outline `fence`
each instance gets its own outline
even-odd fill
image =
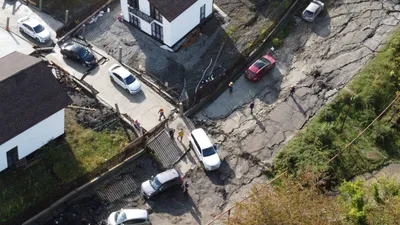
[[[4,225],[12,225],[21,224],[28,220],[49,207],[54,203],[68,194],[97,177],[107,172],[112,168],[128,159],[137,153],[146,148],[147,142],[148,139],[153,137],[163,130],[168,120],[168,118],[160,123],[155,127],[146,133],[142,136],[136,139],[126,146],[123,151],[113,157],[102,164],[92,171],[85,174],[68,183],[62,185],[47,196],[44,200],[40,201],[29,207],[22,213],[6,222]]]
[[[242,71],[252,62],[263,53],[268,45],[271,38],[278,32],[289,22],[288,16],[295,11],[302,2],[305,2],[305,0],[295,0],[287,9],[282,11],[277,17],[280,18],[279,21],[276,20],[266,33],[268,34],[264,40],[262,40],[262,44],[254,51],[250,53],[251,49],[248,50],[237,59],[234,62],[232,67],[228,69],[220,75],[215,78],[214,80],[209,82],[200,89],[199,89],[195,98],[196,102],[191,103],[193,104],[184,114],[189,117],[193,115],[205,105],[213,101],[217,97],[225,91],[228,86],[228,83],[237,79],[241,75],[240,71]]]
[[[70,21],[56,31],[56,38],[60,38],[62,37],[72,30],[91,16],[95,13],[100,9],[104,7],[112,1],[109,0],[100,0],[95,3],[88,6]]]

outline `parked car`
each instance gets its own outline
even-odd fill
[[[221,162],[216,145],[213,145],[203,129],[199,128],[192,131],[189,136],[189,145],[194,151],[200,162],[202,162],[203,166],[206,171],[210,171],[218,169],[220,166]]]
[[[141,209],[121,209],[121,210],[114,212],[112,212],[108,218],[107,223],[109,225],[147,225],[151,224],[147,210]]]
[[[266,73],[274,68],[276,64],[276,60],[271,56],[272,55],[266,54],[254,62],[245,72],[245,76],[251,81],[257,81],[261,79],[263,75],[267,74]]]
[[[88,67],[94,65],[96,62],[96,58],[92,52],[87,48],[77,43],[73,42],[67,42],[61,45],[61,54],[66,58],[68,58],[78,62],[84,66]]]
[[[131,94],[135,94],[141,91],[141,85],[140,83],[133,74],[123,67],[121,65],[115,64],[108,69],[108,72],[111,80],[115,82]]]
[[[141,188],[141,192],[143,196],[147,199],[151,198],[157,194],[162,192],[171,187],[178,185],[182,185],[183,180],[183,176],[175,169],[170,169],[150,178],[150,180],[148,180],[142,183]]]
[[[313,0],[303,12],[302,15],[303,19],[304,19],[309,22],[313,22],[314,20],[318,15],[318,14],[322,12],[324,8],[324,3],[320,1],[316,0]]]
[[[36,41],[40,43],[44,43],[51,39],[51,35],[49,31],[37,21],[26,16],[23,17],[17,20],[18,26],[19,26],[19,30],[24,33],[36,40]]]

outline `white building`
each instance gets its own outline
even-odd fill
[[[0,75],[0,171],[15,166],[18,161],[64,133],[64,108],[70,104],[71,100],[52,73],[46,62],[34,57],[26,55],[16,52],[10,54],[0,58],[0,66],[1,70]]]
[[[146,33],[152,36],[169,47],[172,47],[182,39],[191,31],[208,17],[212,14],[213,4],[213,0],[121,0],[121,6],[124,20],[132,24]]]

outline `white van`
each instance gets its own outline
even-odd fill
[[[199,128],[192,131],[189,136],[189,145],[194,151],[199,160],[201,161],[205,170],[210,171],[218,169],[220,166],[221,162],[216,145],[213,145],[203,129]]]

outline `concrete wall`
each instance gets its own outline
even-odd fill
[[[200,22],[200,9],[204,4],[206,5],[205,14],[205,18],[206,18],[210,15],[211,15],[213,7],[213,0],[199,0],[195,3],[189,8],[179,16],[171,22],[171,30],[170,32],[171,36],[170,41],[169,43],[165,42],[167,45],[171,46],[173,45],[181,39],[190,31],[197,26]]]
[[[56,113],[32,127],[8,141],[0,145],[0,172],[8,167],[7,158],[7,151],[8,151],[17,146],[18,148],[18,155],[19,159],[24,157],[35,151],[53,139],[56,138],[64,133],[64,108]]]

